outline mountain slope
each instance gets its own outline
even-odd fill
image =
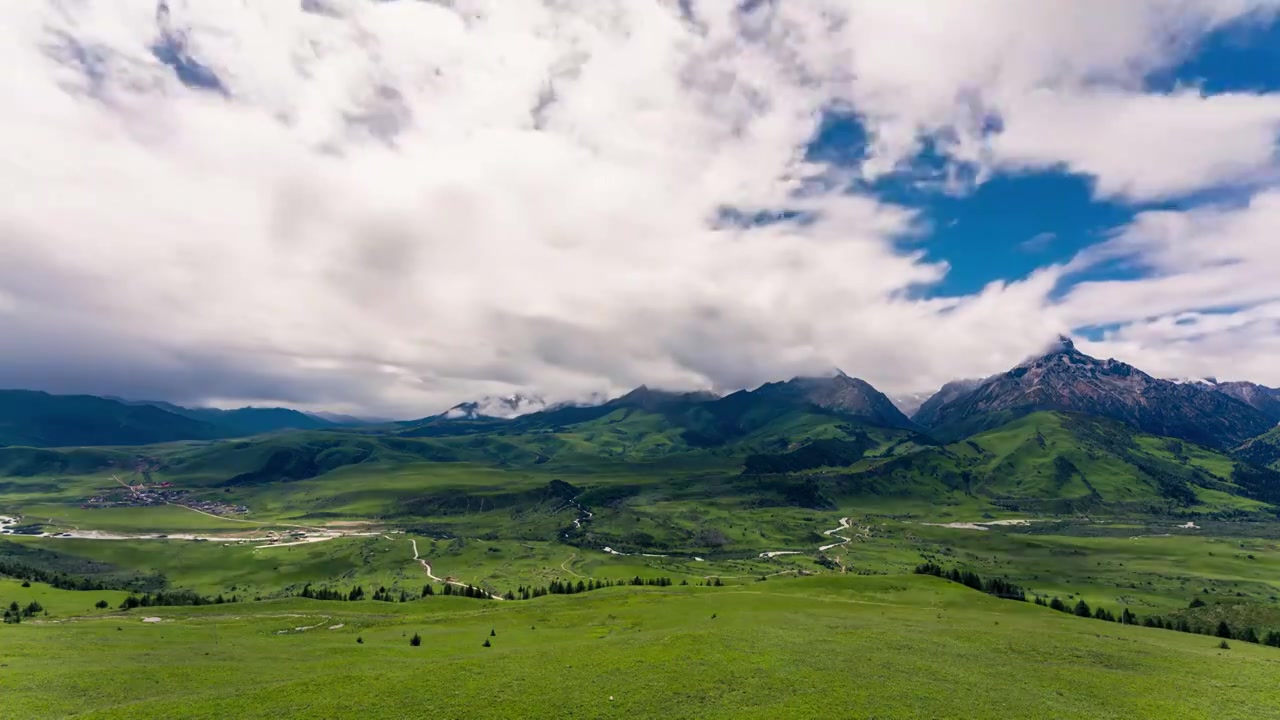
[[[1280,470],[1280,428],[1274,428],[1268,432],[1247,441],[1234,450],[1234,454],[1238,457],[1257,466]]]
[[[1261,412],[1273,423],[1280,424],[1280,390],[1248,382],[1233,381],[1216,383],[1215,389],[1248,404]]]
[[[19,390],[1,390],[0,395],[0,445],[19,445],[46,447],[144,444],[192,439],[209,439],[219,436],[219,431],[213,424],[148,405],[130,405],[100,397],[80,395],[59,396],[42,392]]]
[[[1046,410],[1079,413],[1118,420],[1149,433],[1177,438],[1220,449],[1232,447],[1271,428],[1273,424],[1263,413],[1231,396],[1194,383],[1178,383],[1157,379],[1129,365],[1112,359],[1102,361],[1077,351],[1071,341],[1064,338],[1050,353],[1026,362],[1005,373],[988,378],[977,387],[939,405],[928,419],[930,429],[942,439],[956,439],[997,426],[1031,412]]]
[[[933,395],[922,403],[910,417],[913,422],[926,427],[936,424],[939,411],[942,407],[977,388],[983,381],[979,379],[963,379],[947,383]]]
[[[1114,420],[1055,412],[1036,412],[947,446],[925,450],[883,462],[862,474],[904,485],[937,482],[950,489],[989,499],[1012,509],[1059,511],[1081,511],[1104,505],[1144,510],[1195,509],[1206,511],[1263,510],[1263,503],[1280,503],[1280,473],[1255,468],[1214,451],[1176,439],[1145,434]]]

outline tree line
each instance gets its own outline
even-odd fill
[[[203,596],[189,590],[178,590],[166,591],[162,590],[155,593],[145,593],[141,596],[130,594],[119,606],[120,610],[129,610],[141,607],[170,606],[197,606],[241,602],[241,597],[232,595],[229,599],[221,594],[213,597]]]
[[[552,594],[571,595],[617,586],[643,586],[666,587],[675,584],[670,577],[646,578],[636,576],[630,580],[588,579],[576,581],[555,579],[545,586],[520,585],[515,591],[509,590],[500,596],[473,585],[457,585],[445,583],[439,595],[484,599],[527,600]],[[367,599],[363,586],[356,586],[346,592],[327,587],[315,588],[308,582],[298,594],[299,597],[322,600],[355,601]],[[368,599],[387,602],[408,602],[438,595],[432,584],[426,584],[417,595],[402,589],[398,593],[380,586]],[[718,577],[704,583],[710,586],[723,586]],[[687,585],[688,581],[682,581],[681,585]]]
[[[1185,617],[1169,618],[1154,615],[1141,618],[1126,607],[1117,615],[1100,606],[1093,609],[1081,598],[1073,606],[1055,596],[1048,600],[1038,595],[1033,599],[1034,604],[1079,617],[1181,632],[1214,636],[1224,640],[1232,639],[1276,647],[1280,647],[1280,631],[1272,630],[1261,636],[1253,627],[1234,628],[1224,620],[1219,621],[1216,626],[1194,625]],[[940,577],[1001,598],[1026,601],[1026,594],[1020,587],[1000,578],[982,578],[969,570],[946,570],[931,561],[915,567],[915,573]],[[1190,609],[1202,607],[1206,604],[1198,598],[1190,603]]]
[[[914,570],[915,574],[930,575],[942,578],[1000,598],[1021,601],[1026,601],[1025,591],[1020,587],[1002,578],[983,578],[971,571],[954,569],[945,570],[940,566],[932,562],[927,562],[918,566]]]
[[[0,558],[0,575],[27,581],[44,583],[59,589],[85,591],[110,590],[140,590],[150,587],[162,587],[165,582],[162,576],[127,580],[119,578],[93,578],[48,570],[38,566],[10,558]]]

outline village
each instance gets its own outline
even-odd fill
[[[248,508],[242,505],[192,498],[188,491],[174,488],[171,482],[148,484],[129,485],[113,476],[114,480],[121,485],[117,488],[103,488],[99,493],[87,499],[80,507],[88,509],[97,509],[113,507],[139,507],[163,505],[179,505],[212,515],[225,516],[243,515],[248,512]]]

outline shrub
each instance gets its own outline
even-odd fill
[[[95,607],[99,609],[105,609],[109,607],[109,603],[105,600],[100,600],[95,603]]]
[[[1229,643],[1224,639],[1220,641],[1217,647],[1220,649],[1230,649]]]
[[[410,640],[410,645],[414,647],[420,646],[422,641],[421,636],[416,632]]]

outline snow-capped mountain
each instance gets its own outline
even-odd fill
[[[508,419],[547,409],[548,404],[541,396],[535,395],[512,394],[507,396],[486,396],[478,400],[457,404],[441,415],[447,419],[466,419],[493,418]]]

